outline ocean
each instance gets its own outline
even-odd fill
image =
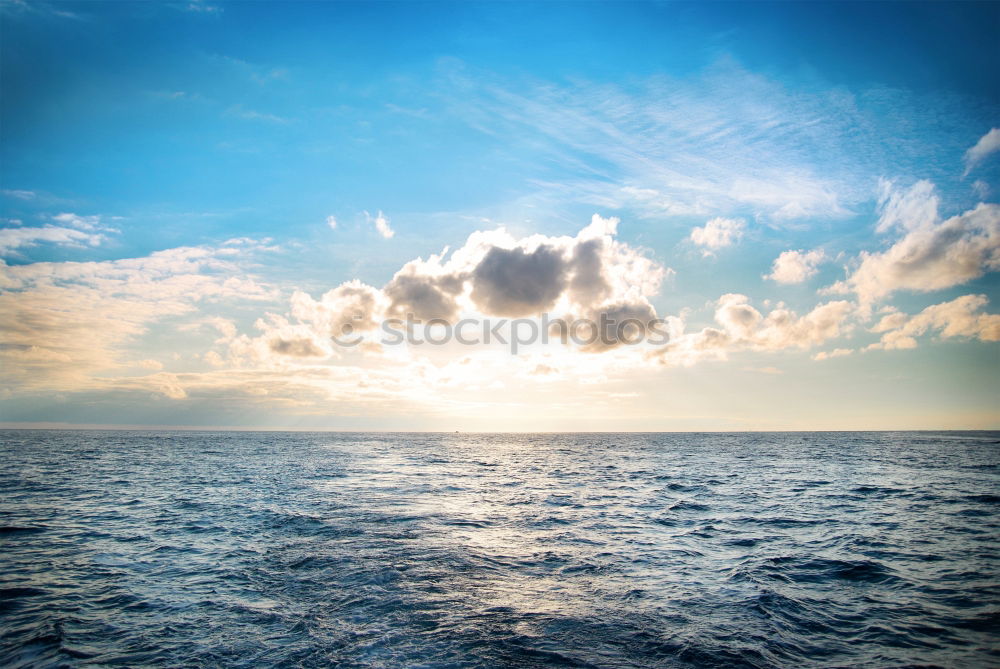
[[[125,431],[2,431],[0,483],[0,665],[7,667],[287,667],[1000,667],[1000,432],[565,434],[483,434]]]

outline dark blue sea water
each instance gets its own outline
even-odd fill
[[[1000,433],[542,434],[521,435],[31,431],[2,431],[0,601],[2,666],[344,667],[1000,667]]]

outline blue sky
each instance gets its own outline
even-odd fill
[[[723,429],[999,426],[997,278],[1000,256],[997,202],[1000,92],[995,42],[1000,12],[992,3],[45,3],[3,2],[0,116],[3,272],[0,343],[7,370],[0,419],[10,423],[201,425],[391,429]],[[595,215],[620,222],[601,227],[602,273],[615,288],[598,303],[575,302],[568,288],[553,305],[584,316],[624,304],[676,322],[671,350],[533,351],[509,360],[481,350],[336,352],[323,342],[334,310],[358,308],[338,286],[358,279],[374,305],[399,306],[392,284],[397,271],[433,287],[444,275],[464,281],[490,247],[466,243],[472,233],[505,229],[507,237],[488,238],[498,249],[556,249],[570,259]],[[461,313],[487,317],[473,281],[458,298]],[[309,340],[317,354],[290,356],[274,343]],[[412,266],[447,247],[461,256]]]

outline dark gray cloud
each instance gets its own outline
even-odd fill
[[[389,313],[396,316],[411,314],[422,320],[439,319],[452,320],[457,314],[458,308],[454,297],[463,289],[464,277],[457,275],[447,275],[438,277],[424,276],[413,274],[397,274],[382,291],[390,301]]]
[[[587,305],[597,303],[606,298],[610,292],[610,287],[603,273],[602,253],[604,249],[604,240],[600,238],[594,238],[577,244],[573,251],[571,263],[572,269],[572,277],[570,281],[570,295],[575,303]]]
[[[642,340],[648,334],[650,323],[657,318],[657,314],[651,305],[645,302],[623,303],[606,306],[590,314],[590,318],[597,326],[599,335],[595,341],[583,347],[584,351],[595,352],[604,351],[625,344],[633,343]]]
[[[530,254],[521,248],[506,249],[495,247],[489,250],[472,272],[473,287],[471,298],[484,313],[508,317],[518,317],[535,315],[553,306],[566,287],[568,265],[559,249],[553,246],[541,245]]]
[[[269,345],[270,349],[276,353],[293,357],[323,357],[327,355],[326,353],[317,347],[311,339],[305,338],[288,340],[280,338],[270,340]]]

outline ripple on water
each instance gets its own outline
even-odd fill
[[[999,661],[1000,437],[995,433],[515,435],[2,431],[5,465],[0,475],[0,666],[607,667],[996,666]]]

